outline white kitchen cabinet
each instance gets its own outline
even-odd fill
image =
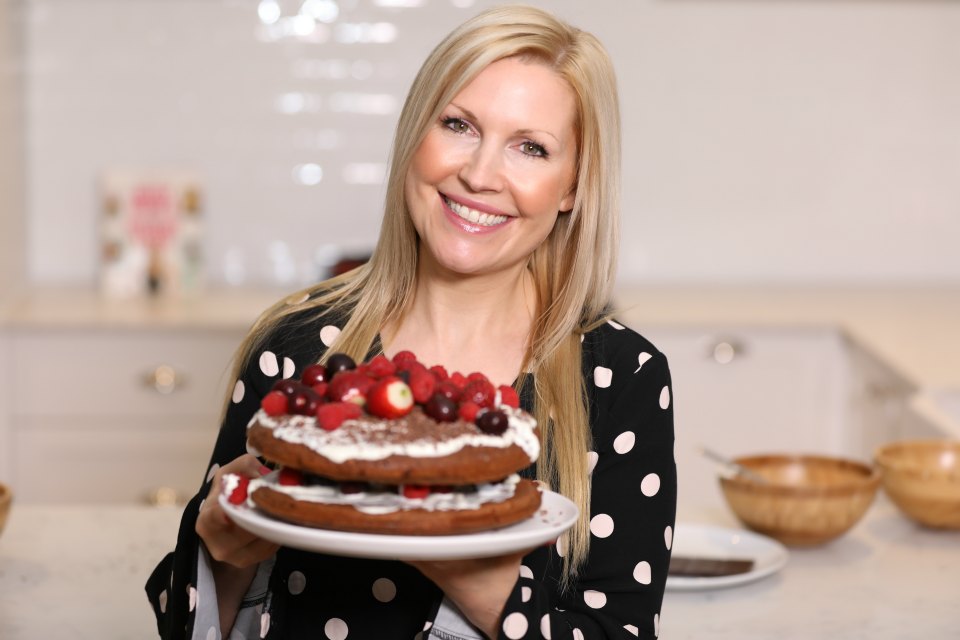
[[[192,495],[202,481],[216,435],[221,406],[229,381],[229,362],[243,335],[242,331],[180,328],[69,328],[10,329],[4,343],[5,411],[6,428],[0,434],[5,455],[0,460],[0,473],[13,488],[19,502],[136,502],[145,500],[157,489],[171,490],[181,497]]]

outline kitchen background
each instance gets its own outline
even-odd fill
[[[94,286],[100,269],[101,185],[103,173],[115,170],[184,170],[200,176],[203,200],[202,248],[209,286],[276,286],[287,288],[314,279],[338,255],[369,250],[378,229],[381,188],[395,118],[412,75],[429,48],[456,23],[494,1],[480,0],[3,0],[0,5],[2,184],[4,284]],[[535,2],[598,34],[611,51],[620,78],[625,142],[622,281],[650,283],[939,283],[960,281],[960,75],[960,4],[954,2],[836,1],[554,0]]]

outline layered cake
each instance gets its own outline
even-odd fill
[[[325,364],[308,366],[298,380],[281,380],[262,401],[248,428],[248,444],[277,468],[261,478],[250,480],[233,475],[224,481],[231,502],[247,501],[273,517],[305,526],[356,532],[414,535],[440,535],[470,532],[506,526],[531,516],[540,506],[541,494],[536,484],[518,474],[536,460],[540,447],[535,420],[520,408],[516,392],[509,386],[496,387],[482,374],[449,374],[441,367],[426,368],[411,352],[401,352],[391,360],[381,355],[357,366],[347,355],[333,354]]]

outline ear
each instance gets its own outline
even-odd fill
[[[570,189],[566,195],[561,199],[559,206],[559,211],[562,213],[569,213],[573,209],[576,198],[576,185],[570,187]]]

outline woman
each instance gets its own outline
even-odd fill
[[[606,52],[593,36],[563,24],[545,12],[527,7],[501,7],[483,13],[452,32],[430,55],[413,83],[398,124],[379,243],[368,264],[267,309],[237,354],[235,386],[227,399],[223,424],[204,486],[185,511],[177,547],[158,567],[147,586],[163,637],[229,637],[426,638],[571,638],[656,637],[670,553],[676,494],[670,378],[666,358],[641,336],[608,318],[618,238],[620,135],[615,78]],[[532,474],[579,505],[582,518],[558,543],[523,553],[477,560],[403,563],[334,557],[279,548],[232,525],[214,499],[225,471],[255,476],[264,471],[259,461],[245,451],[245,425],[273,383],[338,350],[361,360],[378,351],[390,356],[405,349],[452,371],[484,371],[495,384],[514,384],[540,425],[545,450]]]

